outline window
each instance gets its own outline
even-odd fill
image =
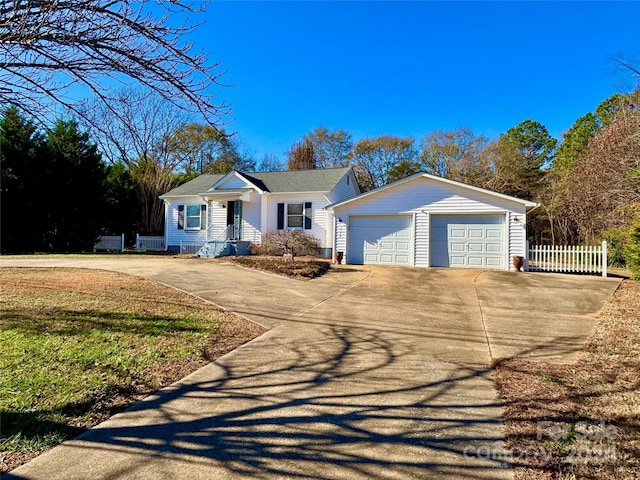
[[[291,203],[287,205],[287,220],[286,225],[288,229],[302,229],[304,225],[304,203]]]
[[[277,227],[279,230],[286,229],[303,229],[307,230],[312,229],[312,215],[313,211],[311,202],[297,203],[286,203],[282,202],[277,204]]]
[[[207,222],[206,215],[206,205],[178,205],[178,223],[177,228],[180,230],[205,230]]]
[[[186,208],[186,229],[201,229],[201,205],[188,205]]]

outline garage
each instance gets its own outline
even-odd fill
[[[326,208],[334,217],[330,233],[333,237],[334,251],[349,263],[362,264],[400,265],[404,266],[494,269],[510,270],[514,256],[527,257],[527,212],[540,205],[536,203],[447,179],[420,173],[342,201],[330,205]]]
[[[349,220],[349,235],[348,262],[352,264],[406,265],[412,265],[412,217],[407,215],[398,215],[394,216],[352,216]]]
[[[497,215],[432,215],[430,220],[431,246],[430,265],[436,267],[482,268],[505,269],[507,242],[505,215]]]

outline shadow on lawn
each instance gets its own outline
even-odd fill
[[[428,343],[402,342],[392,330],[383,331],[334,324],[309,330],[295,342],[280,338],[275,330],[252,344],[140,403],[113,420],[61,448],[57,461],[70,463],[61,477],[47,473],[46,478],[81,478],[90,469],[100,472],[100,478],[119,479],[158,472],[158,467],[182,472],[184,478],[203,476],[210,478],[439,478],[509,478],[509,458],[502,447],[499,404],[495,401],[489,368],[443,361],[428,363],[420,349],[428,349]],[[167,468],[167,459],[176,462]]]
[[[17,310],[11,309],[1,309],[1,326],[3,330],[13,329],[31,334],[84,335],[90,335],[98,331],[106,331],[114,333],[132,333],[143,335],[159,336],[173,332],[201,332],[210,330],[210,325],[199,322],[168,316],[142,314],[127,312],[116,312],[105,310],[78,310],[55,308],[43,313],[41,309],[22,308]]]

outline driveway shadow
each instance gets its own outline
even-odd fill
[[[314,330],[293,345],[273,331],[256,341],[155,395],[79,437],[47,453],[5,478],[89,478],[119,479],[124,478],[150,478],[162,471],[162,478],[298,478],[321,479],[362,478],[509,478],[508,459],[502,448],[498,404],[482,393],[493,389],[488,370],[451,363],[421,365],[425,359],[409,345],[390,341],[385,333],[355,327],[329,326]],[[264,364],[255,365],[258,354],[263,354]]]

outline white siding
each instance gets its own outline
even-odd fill
[[[252,188],[253,186],[251,185],[245,180],[237,175],[233,175],[225,182],[221,184],[216,187],[216,191],[227,190]]]
[[[341,252],[346,253],[347,239],[347,224],[343,222],[337,222],[337,216],[336,219],[336,253]]]
[[[226,233],[227,209],[221,205],[226,205],[226,201],[221,204],[215,201],[208,202],[210,206],[209,215],[209,227],[210,231],[209,240],[216,240],[225,237]]]
[[[414,265],[420,267],[425,267],[429,266],[429,215],[420,212],[415,214],[415,226]],[[427,248],[423,248],[426,244]]]
[[[251,191],[250,202],[243,202],[242,209],[243,220],[242,225],[242,240],[251,242],[255,244],[260,244],[261,242],[260,224],[261,220],[261,195],[257,192]]]
[[[485,214],[498,213],[509,214],[508,249],[509,265],[513,255],[523,255],[525,248],[525,207],[520,203],[506,199],[426,178],[420,177],[414,180],[353,201],[335,209],[335,217],[347,222],[350,215],[379,215],[416,214],[414,262],[416,266],[429,266],[429,214]],[[339,229],[336,233],[336,244],[342,247]],[[520,225],[514,222],[515,215],[520,221]]]
[[[277,204],[282,202],[287,203],[297,203],[312,202],[312,230],[304,230],[319,239],[323,248],[332,248],[331,242],[327,240],[327,213],[324,209],[328,204],[327,200],[323,194],[288,194],[284,195],[272,194],[268,197],[267,206],[267,224],[262,233],[266,233],[277,229]]]
[[[168,205],[167,210],[167,218],[165,219],[166,242],[166,246],[179,246],[181,241],[190,242],[200,242],[204,243],[206,240],[206,230],[194,230],[178,229],[178,205],[202,205],[206,203],[198,197],[193,197],[195,198],[174,203]]]
[[[330,203],[337,203],[348,199],[353,197],[357,195],[354,176],[351,173],[350,169],[335,186],[332,190],[327,196]]]
[[[513,256],[521,256],[526,258],[527,254],[526,249],[526,216],[522,208],[522,213],[513,211],[509,211],[509,223],[508,227],[510,232],[509,236],[508,255],[509,269],[513,269]],[[514,221],[517,217],[518,222]]]

